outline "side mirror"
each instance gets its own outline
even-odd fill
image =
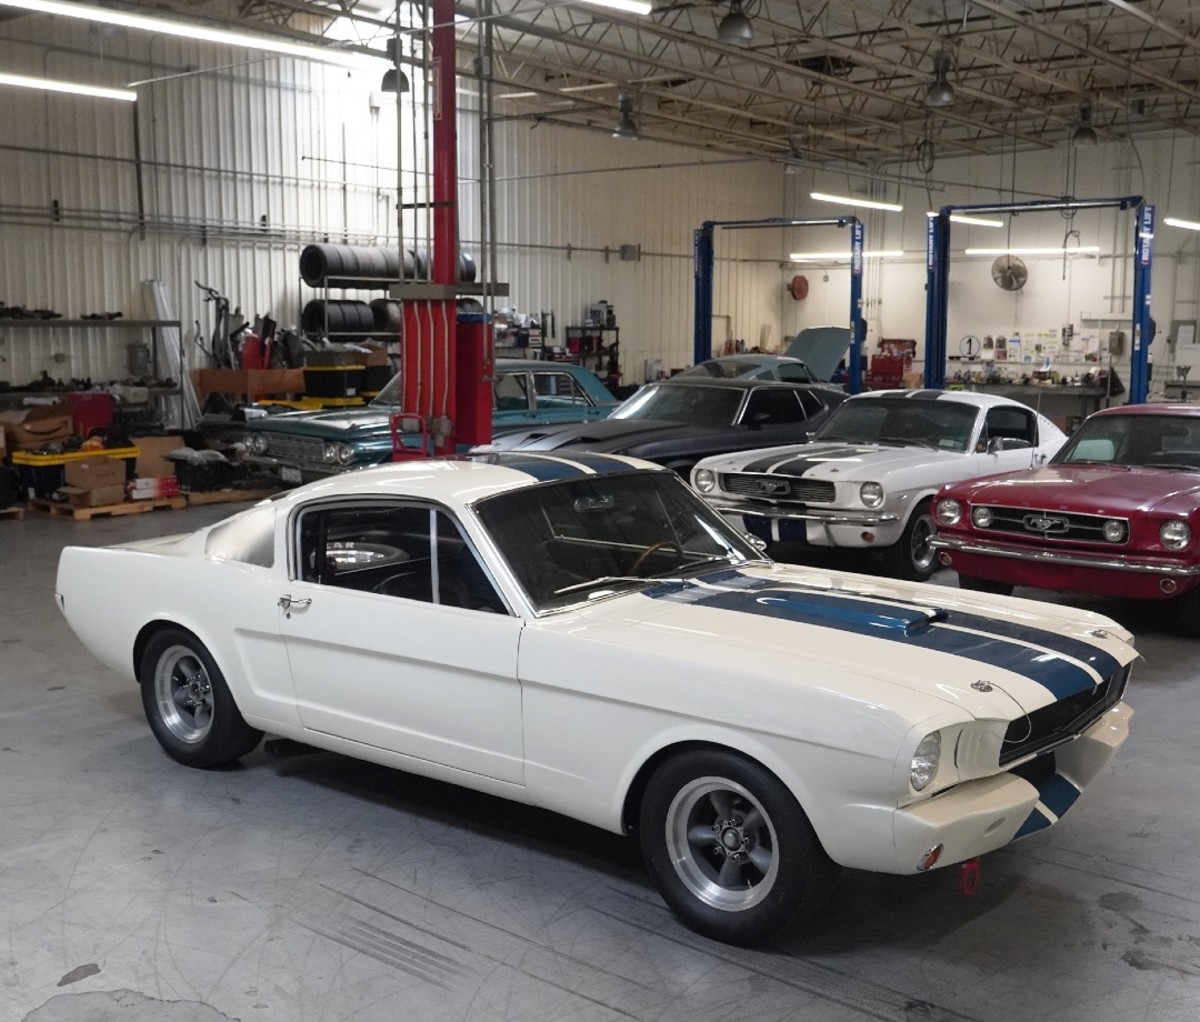
[[[987,442],[986,451],[990,454],[1000,453],[1006,449],[1005,437],[990,437]]]
[[[743,539],[750,545],[760,552],[765,552],[768,545],[766,541],[750,533],[742,533]]]

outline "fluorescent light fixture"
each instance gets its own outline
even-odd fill
[[[643,0],[581,0],[581,2],[644,16],[652,12],[652,4]]]
[[[1080,246],[1065,249],[1061,247],[1048,248],[1040,247],[988,248],[969,248],[965,249],[964,255],[989,256],[1016,255],[1036,255],[1059,256],[1064,254],[1071,255],[1082,255],[1099,254],[1100,250],[1099,246]]]
[[[874,201],[860,198],[840,196],[815,191],[810,193],[810,197],[815,200],[865,208],[897,212],[903,212],[903,205]]]
[[[837,261],[849,262],[852,254],[847,250],[839,252],[809,253],[796,252],[789,255],[790,260],[796,262],[807,262],[818,261],[822,262]],[[863,258],[894,258],[903,257],[906,253],[902,250],[863,251]]]
[[[1166,217],[1163,221],[1164,224],[1169,226],[1186,229],[1200,231],[1200,222],[1191,221],[1170,217]]]
[[[130,90],[109,88],[59,80],[15,75],[0,72],[0,85],[12,86],[131,102],[137,100],[137,93]]]
[[[365,54],[294,42],[263,35],[211,28],[198,24],[144,16],[111,9],[51,0],[0,0],[0,7],[13,8],[31,12],[120,26],[142,31],[270,52],[305,59],[348,66],[363,66],[367,63],[387,59],[382,53],[376,58]]]
[[[949,218],[951,222],[968,225],[992,227],[1004,227],[1003,221],[958,214],[951,214]]]

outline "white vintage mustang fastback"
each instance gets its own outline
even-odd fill
[[[250,753],[265,732],[548,808],[612,831],[636,831],[664,899],[692,928],[722,941],[755,942],[785,924],[827,891],[834,864],[902,875],[967,860],[1058,821],[1126,738],[1131,711],[1122,699],[1134,653],[1129,633],[1106,618],[1062,606],[771,563],[669,471],[624,457],[566,453],[417,461],[354,473],[302,487],[189,535],[106,548],[66,548],[58,570],[57,601],[78,637],[105,663],[138,681],[150,726],[167,753],[184,764],[209,768]]]

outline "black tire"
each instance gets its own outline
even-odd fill
[[[1005,596],[1011,595],[1014,589],[1014,584],[1006,583],[963,574],[960,572],[958,576],[958,584],[961,589]]]
[[[655,771],[642,798],[639,821],[639,834],[647,867],[669,907],[692,929],[710,939],[742,946],[760,942],[824,900],[830,889],[833,869],[799,804],[786,787],[762,766],[730,752],[715,750],[684,753],[666,762]]]
[[[242,717],[221,672],[204,646],[189,632],[176,628],[164,628],[151,638],[144,651],[138,673],[144,710],[152,731],[164,750],[180,763],[197,768],[210,768],[230,763],[254,750],[264,733],[249,726]]]
[[[882,552],[887,572],[894,577],[910,581],[927,581],[938,568],[936,553],[929,543],[936,531],[929,500],[924,500],[917,505],[911,514],[899,541]]]

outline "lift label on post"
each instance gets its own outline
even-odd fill
[[[927,255],[927,272],[933,272],[934,266],[935,231],[936,231],[937,218],[931,216],[927,218],[927,239],[926,243]]]
[[[863,251],[864,227],[861,221],[856,221],[852,226],[852,251],[851,270],[853,276],[861,276],[863,268]]]
[[[1138,230],[1138,264],[1143,267],[1149,267],[1151,260],[1151,246],[1155,229],[1155,206],[1151,204],[1143,205],[1140,216]]]

